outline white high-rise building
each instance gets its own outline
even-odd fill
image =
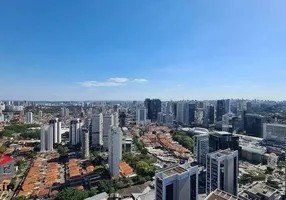
[[[26,115],[26,123],[28,124],[32,124],[33,122],[33,113],[31,112],[27,112]]]
[[[119,116],[118,112],[114,112],[113,115],[113,125],[117,127],[119,126]]]
[[[112,114],[108,114],[110,115],[104,115],[103,118],[103,147],[104,149],[108,149],[108,137],[110,129],[110,127],[114,125],[114,115]]]
[[[69,109],[64,107],[62,108],[61,109],[61,117],[69,117]]]
[[[40,110],[38,114],[41,119],[42,116],[42,111]]]
[[[156,173],[155,178],[156,176],[156,200],[167,200],[171,199],[178,200],[198,200],[198,173],[199,171],[198,166],[191,166],[190,163],[186,163],[182,165],[173,166],[162,170]]]
[[[206,163],[206,157],[209,152],[209,135],[207,134],[204,134],[200,135],[195,135],[194,138],[194,155],[199,165],[200,164],[205,165]]]
[[[58,134],[57,138],[57,142],[60,143],[62,142],[61,133],[61,121],[58,120],[57,127],[57,134]]]
[[[228,149],[224,150],[219,150],[215,152],[207,154],[207,160],[206,167],[207,165],[206,182],[206,193],[209,194],[218,188],[236,196],[238,191],[238,177],[239,173],[238,164],[238,150],[235,151]]]
[[[82,138],[82,157],[85,159],[89,159],[90,155],[89,154],[89,133],[88,129],[83,129],[81,130]]]
[[[61,122],[57,119],[59,118],[56,118],[49,121],[50,126],[51,125],[53,133],[53,142],[56,143],[61,143]]]
[[[40,142],[40,146],[41,152],[52,151],[53,151],[53,129],[52,131],[53,127],[50,125],[43,125],[41,128]]]
[[[141,125],[146,126],[147,124],[147,119],[146,121],[147,117],[147,109],[145,108],[138,108],[136,111],[136,123],[137,125]]]
[[[70,128],[69,137],[70,144],[75,145],[80,143],[80,120],[78,119],[75,119],[71,120],[70,124]]]
[[[122,148],[122,136],[123,134],[120,128],[115,126],[111,126],[109,133],[108,142],[109,142],[108,146],[109,156],[108,158],[109,172],[112,177],[115,176],[119,175],[119,167]]]
[[[97,114],[91,118],[91,122],[92,140],[92,145],[95,146],[102,146],[103,144],[103,117],[102,113],[98,114]]]

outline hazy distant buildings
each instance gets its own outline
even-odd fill
[[[38,114],[41,119],[43,113],[42,113],[41,109]]]
[[[89,133],[88,129],[83,128],[81,129],[82,139],[82,157],[85,159],[89,159],[90,155],[89,154]]]
[[[33,122],[33,113],[31,112],[27,112],[26,115],[26,123],[28,124],[32,124]]]
[[[103,145],[103,117],[102,113],[94,115],[91,119],[91,123],[92,139],[92,146],[96,146],[99,147]]]
[[[122,154],[122,136],[123,134],[120,128],[115,126],[111,126],[109,130],[108,144],[108,148],[109,156],[108,158],[109,172],[112,177],[115,176],[119,175],[119,170],[120,158]]]
[[[49,123],[52,129],[53,135],[53,142],[56,143],[61,143],[61,122],[57,119],[59,118],[55,118],[55,119],[50,120]]]
[[[147,118],[146,120],[147,116],[147,110],[144,108],[138,108],[136,111],[136,123],[137,125],[141,125],[146,126],[147,124]]]
[[[203,134],[201,135],[195,135],[194,138],[194,155],[198,163],[205,166],[206,164],[206,156],[209,152],[209,135],[207,134]]]
[[[170,167],[157,172],[155,175],[156,186],[156,200],[198,200],[198,166],[191,166],[190,163],[185,163],[187,164]]]
[[[70,125],[69,140],[71,145],[76,145],[80,143],[80,120],[78,119],[73,119],[72,121],[71,119]]]
[[[53,133],[52,126],[48,125],[44,125],[41,127],[40,144],[40,148],[41,152],[52,151],[53,151]]]
[[[246,132],[247,135],[255,137],[259,137],[262,138],[263,136],[263,123],[267,122],[266,121],[265,117],[264,117],[260,115],[255,114],[251,114],[247,113],[244,117],[244,128]]]
[[[253,111],[252,107],[252,103],[251,102],[247,102],[246,105],[246,110],[248,113],[252,113]]]
[[[238,191],[238,176],[239,172],[238,167],[238,151],[233,151],[229,149],[225,150],[219,150],[215,152],[207,154],[207,172],[206,185],[207,191],[206,189],[207,194],[209,194],[213,191],[217,189],[220,189],[225,191],[236,196]]]

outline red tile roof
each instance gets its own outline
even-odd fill
[[[5,164],[9,162],[15,160],[13,158],[9,156],[5,156],[2,154],[0,154],[0,165]]]

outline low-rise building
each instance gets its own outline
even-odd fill
[[[281,199],[281,195],[278,190],[269,186],[264,183],[258,182],[256,182],[250,186],[246,189],[244,190],[238,195],[239,199],[244,200],[254,199],[273,200],[279,200]]]
[[[4,179],[3,178],[7,179],[11,179],[15,174],[16,173],[15,162],[13,158],[9,156],[6,156],[2,154],[0,154],[0,180]]]
[[[278,162],[278,156],[276,154],[272,153],[270,154],[266,154],[264,155],[267,160],[267,166],[271,168],[275,168],[277,166]]]
[[[250,143],[250,144],[245,145],[241,146],[241,157],[249,161],[256,163],[261,163],[264,157],[264,155],[267,151],[267,148],[265,147],[260,146],[256,145]]]

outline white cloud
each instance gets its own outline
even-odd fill
[[[127,78],[120,78],[116,77],[114,78],[109,78],[108,80],[109,82],[122,83],[128,82],[130,80]]]
[[[81,85],[85,87],[109,87],[120,86],[124,84],[122,83],[112,82],[110,81],[104,82],[90,81],[86,81],[84,82],[80,82]]]
[[[127,82],[129,82],[129,79],[127,78],[120,78],[116,77],[114,78],[110,78],[106,81],[98,82],[100,81],[88,81],[80,82],[79,84],[85,87],[91,88],[94,87],[112,87],[126,85]],[[131,82],[143,83],[148,81],[145,79],[132,79],[134,80]]]
[[[141,78],[139,79],[134,79],[133,82],[142,83],[144,83],[148,81],[148,80]]]
[[[179,84],[178,83],[177,87],[183,87],[185,85]]]

